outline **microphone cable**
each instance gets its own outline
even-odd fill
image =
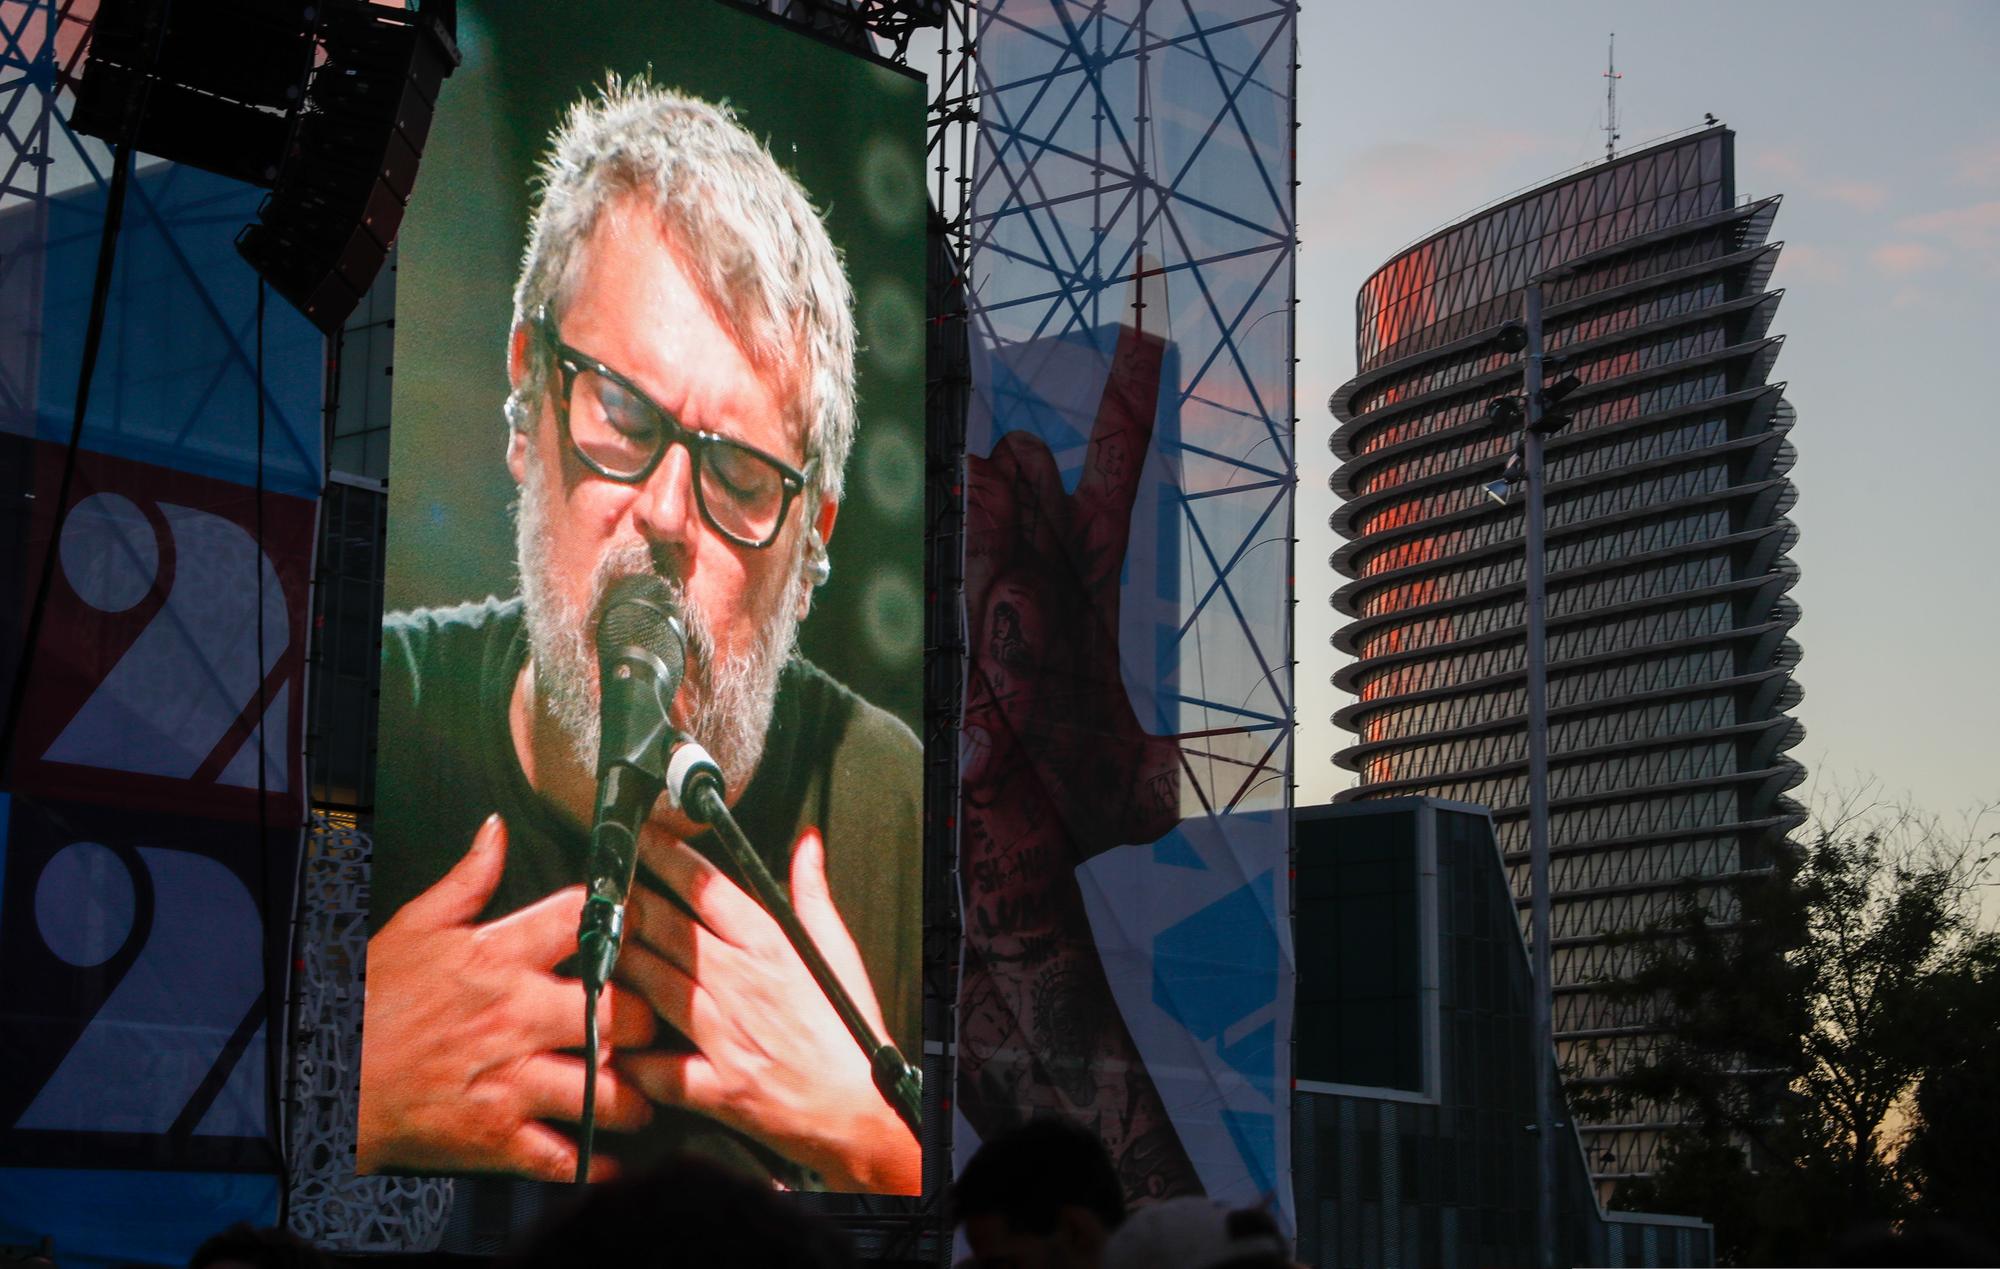
[[[585,978],[584,983],[585,1011],[585,1032],[584,1053],[585,1069],[578,1158],[573,1184],[582,1185],[587,1182],[594,1140],[599,1038],[597,1008],[601,987]]]

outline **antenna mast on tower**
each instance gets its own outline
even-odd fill
[[[1615,31],[1610,36],[1607,57],[1608,68],[1603,77],[1607,79],[1607,110],[1605,127],[1606,137],[1606,161],[1614,160],[1616,143],[1620,138],[1617,128],[1616,111],[1616,83],[1622,77],[1615,69]]]

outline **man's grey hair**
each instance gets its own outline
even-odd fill
[[[644,75],[627,79],[611,73],[597,92],[575,103],[555,135],[537,173],[538,195],[514,299],[516,327],[543,310],[559,318],[581,267],[581,250],[608,206],[627,194],[643,197],[684,252],[699,285],[759,371],[781,376],[789,421],[804,426],[807,462],[817,458],[816,490],[838,500],[855,429],[853,296],[838,252],[804,191],[729,110],[651,83]],[[515,428],[527,428],[537,416],[551,369],[544,350],[532,342],[525,375],[508,402],[507,416]]]

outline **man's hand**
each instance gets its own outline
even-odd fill
[[[581,984],[553,972],[574,951],[583,887],[567,888],[495,922],[474,924],[502,877],[507,849],[506,825],[497,814],[481,824],[466,854],[446,876],[405,905],[369,942],[357,1170],[512,1172],[548,1180],[571,1180],[576,1169],[577,1146],[542,1120],[577,1121],[581,1115],[585,1063],[559,1052],[585,1041]],[[635,1130],[653,1117],[649,1102],[608,1067],[617,1046],[649,1043],[654,1029],[653,1013],[629,993],[613,989],[598,1002],[601,1045],[596,1122],[613,1130]],[[609,1160],[593,1159],[591,1180],[610,1174]]]
[[[628,942],[618,970],[698,1051],[686,1054],[626,1052],[619,1057],[619,1068],[652,1098],[702,1112],[755,1138],[780,1154],[815,1170],[835,1189],[912,1194],[921,1192],[921,1155],[917,1140],[876,1089],[865,1057],[776,923],[760,904],[685,843],[648,836],[641,858],[694,913],[636,886],[629,906],[638,940]],[[858,950],[833,904],[825,876],[824,847],[817,832],[809,829],[795,846],[790,872],[792,900],[800,919],[854,1002],[880,1035],[887,1032]]]

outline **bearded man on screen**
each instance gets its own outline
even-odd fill
[[[552,140],[513,306],[505,462],[518,486],[519,597],[392,614],[385,620],[378,813],[357,1161],[360,1171],[480,1172],[569,1180],[584,1084],[582,989],[563,969],[575,946],[599,739],[595,617],[613,581],[650,572],[667,583],[688,633],[688,668],[671,719],[718,760],[734,812],[863,1014],[908,1053],[918,1046],[920,747],[910,730],[797,656],[794,635],[824,579],[855,426],[853,300],[836,250],[804,193],[727,111],[644,82],[615,80],[573,109]],[[617,982],[602,1000],[596,1177],[672,1152],[702,1153],[793,1187],[918,1192],[919,1144],[874,1086],[867,1062],[773,920],[664,798],[644,829]]]

